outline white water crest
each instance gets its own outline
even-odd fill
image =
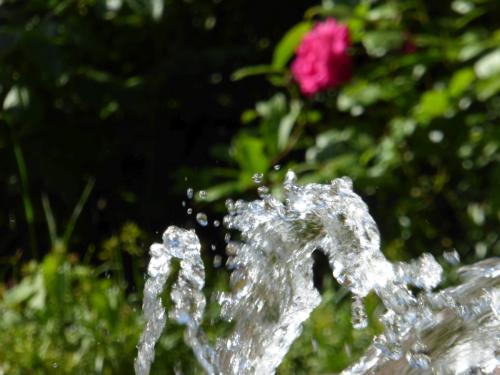
[[[385,312],[380,318],[385,328],[358,363],[345,370],[345,374],[381,373],[387,374],[408,373],[468,374],[472,371],[493,372],[500,364],[500,306],[500,261],[493,259],[461,269],[464,284],[438,292],[431,292],[441,282],[442,268],[430,253],[408,263],[391,263],[382,255],[378,229],[365,204],[359,196],[353,192],[351,179],[345,178],[335,179],[329,184],[308,184],[300,187],[293,172],[288,172],[283,185],[284,197],[283,202],[268,194],[261,194],[261,199],[249,202],[241,201],[227,201],[228,213],[223,221],[227,229],[240,231],[240,240],[227,242],[226,252],[229,257],[226,265],[231,272],[230,282],[231,292],[219,292],[222,317],[235,324],[227,336],[218,338],[213,347],[209,345],[201,328],[206,301],[202,291],[204,283],[204,267],[200,254],[200,243],[194,232],[170,226],[163,236],[163,244],[152,245],[143,305],[146,327],[141,337],[135,368],[137,375],[147,375],[154,358],[154,347],[165,326],[166,316],[160,297],[171,269],[172,259],[180,259],[180,272],[170,294],[175,307],[169,316],[186,327],[186,341],[207,374],[239,375],[252,374],[265,375],[274,373],[294,341],[301,333],[302,324],[320,302],[320,296],[313,284],[313,252],[319,249],[327,256],[335,279],[353,294],[352,313],[353,328],[366,328],[367,320],[362,299],[370,292],[376,293],[385,307]],[[421,291],[417,294],[411,291],[411,286]]]

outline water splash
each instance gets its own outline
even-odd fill
[[[497,374],[500,367],[500,316],[495,312],[500,300],[500,259],[494,258],[458,269],[463,284],[434,293],[418,295],[417,302],[407,313],[412,316],[416,324],[398,337],[402,350],[406,351],[406,356],[392,360],[377,344],[381,341],[387,340],[388,331],[376,338],[363,357],[355,364],[342,372],[343,375],[366,374],[420,374],[424,373],[447,374]]]
[[[241,241],[233,241],[226,235],[227,268],[231,271],[230,283],[231,292],[218,294],[223,319],[235,323],[229,336],[217,338],[213,348],[208,344],[200,327],[206,302],[202,292],[204,273],[199,242],[194,233],[170,226],[163,236],[163,243],[151,246],[151,259],[144,294],[144,312],[147,322],[139,347],[136,369],[138,375],[147,375],[154,356],[154,346],[165,325],[165,315],[159,296],[170,271],[170,263],[173,258],[181,259],[181,273],[171,292],[174,308],[169,316],[186,326],[186,341],[192,348],[199,362],[208,374],[273,374],[293,342],[300,334],[303,323],[320,301],[320,296],[313,284],[313,250],[321,249],[328,258],[334,277],[353,294],[352,313],[354,328],[364,328],[368,324],[362,298],[371,292],[376,293],[387,310],[381,318],[385,332],[375,338],[372,346],[358,363],[346,370],[344,374],[376,373],[393,373],[434,370],[449,373],[477,368],[488,370],[498,365],[499,341],[499,260],[462,269],[463,285],[435,293],[431,292],[441,280],[442,268],[431,255],[425,254],[410,263],[391,263],[381,254],[379,231],[365,204],[352,190],[352,182],[347,178],[336,179],[329,185],[312,184],[298,186],[293,172],[287,172],[283,186],[285,200],[281,201],[268,194],[261,194],[261,199],[250,202],[227,200],[228,213],[224,219],[226,228],[240,232]],[[455,332],[459,339],[450,340],[449,351],[439,354],[445,346],[436,345],[432,337]],[[482,351],[476,348],[481,338],[486,348]],[[411,291],[410,286],[422,289],[418,296]],[[401,366],[394,369],[385,370],[384,366]]]
[[[206,303],[205,298],[202,292],[205,276],[204,267],[200,254],[200,243],[194,232],[170,226],[163,235],[163,244],[153,244],[150,249],[151,259],[148,268],[148,278],[144,290],[143,310],[146,321],[146,327],[141,336],[138,348],[139,354],[135,361],[135,368],[136,374],[148,374],[154,358],[154,347],[164,328],[166,320],[166,314],[160,296],[171,270],[172,259],[180,259],[180,268],[179,275],[172,288],[171,295],[174,306],[169,317],[186,326],[185,340],[192,348],[199,362],[207,373],[214,373],[209,358],[213,355],[210,351],[206,341],[199,328],[201,323]]]

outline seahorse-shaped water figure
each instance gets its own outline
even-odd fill
[[[392,264],[381,254],[379,232],[366,204],[353,190],[351,180],[345,177],[333,180],[330,184],[317,184],[297,185],[294,172],[288,172],[283,185],[284,199],[280,200],[267,194],[254,201],[227,202],[228,213],[224,220],[226,228],[240,232],[240,240],[229,242],[226,249],[228,257],[227,266],[231,271],[230,283],[231,292],[218,294],[223,318],[235,324],[228,336],[218,338],[213,348],[209,345],[200,327],[206,302],[203,294],[204,268],[201,258],[199,241],[194,232],[170,226],[163,236],[163,244],[154,244],[151,248],[151,256],[144,296],[144,312],[147,324],[139,345],[139,353],[135,364],[136,374],[147,375],[154,356],[154,346],[165,324],[166,316],[159,297],[169,272],[171,259],[181,259],[181,271],[171,293],[174,308],[169,316],[186,326],[186,341],[192,348],[198,360],[207,373],[229,375],[244,374],[273,374],[296,338],[300,335],[302,324],[320,302],[320,296],[313,283],[313,252],[319,249],[327,256],[335,279],[353,293],[353,323],[356,329],[367,325],[362,298],[372,291],[378,294],[388,311],[384,317],[385,333],[379,337],[379,350],[384,351],[388,358],[399,359],[402,355],[401,338],[411,330],[414,323],[428,310],[415,308],[420,303],[406,285],[411,284],[428,292],[440,282],[442,269],[432,256],[427,254],[413,262]],[[396,327],[408,332],[395,332]]]

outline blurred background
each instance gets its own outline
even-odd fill
[[[196,228],[203,241],[204,260],[210,267],[207,295],[227,281],[227,273],[217,264],[224,261],[224,229],[212,223],[223,218],[226,198],[256,199],[257,185],[251,176],[263,172],[263,184],[279,197],[283,176],[289,168],[297,171],[300,183],[323,182],[348,174],[353,180],[355,189],[367,202],[382,234],[384,254],[392,260],[408,260],[428,250],[443,262],[442,251],[457,250],[464,264],[500,254],[499,226],[500,214],[500,3],[495,0],[393,0],[255,1],[233,0],[0,0],[0,200],[0,345],[0,374],[70,373],[95,374],[133,373],[132,364],[141,327],[140,305],[148,248],[170,224]],[[314,374],[338,372],[358,357],[377,330],[378,301],[375,296],[368,296],[369,328],[353,332],[345,290],[334,283],[324,259],[318,253],[314,277],[324,299],[279,370],[280,374]],[[302,39],[320,22],[331,17],[349,29],[349,75],[344,82],[304,96],[290,67]],[[182,328],[172,325],[160,341],[153,373],[200,373],[182,339]],[[205,327],[212,340],[227,328],[217,317],[217,307],[212,300]],[[453,268],[444,262],[447,284],[456,280]],[[208,214],[209,225],[200,225],[194,217],[201,212]],[[188,187],[196,191],[193,200],[185,196]]]

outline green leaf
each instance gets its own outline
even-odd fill
[[[481,80],[477,82],[476,87],[476,95],[480,101],[484,101],[488,99],[496,94],[500,91],[500,73],[487,79]]]
[[[80,198],[74,208],[70,218],[66,226],[62,239],[62,243],[67,246],[75,227],[77,221],[91,193],[95,183],[95,179],[92,177],[88,179],[87,183],[82,192]]]
[[[283,73],[281,69],[277,69],[269,65],[258,65],[254,66],[250,66],[241,68],[232,73],[231,78],[232,81],[237,81],[250,76],[260,75],[277,74]]]
[[[443,90],[432,90],[424,93],[420,99],[420,101],[416,108],[415,113],[416,116],[419,121],[425,124],[437,117],[443,116],[449,107],[449,98],[447,92]]]
[[[36,291],[34,288],[34,281],[32,276],[28,276],[23,278],[19,284],[12,288],[5,294],[3,299],[3,303],[8,306],[13,306],[23,302],[29,299]]]
[[[233,151],[235,160],[243,170],[252,174],[258,172],[263,173],[268,169],[269,161],[264,151],[265,145],[263,141],[259,138],[245,134],[241,134],[235,141]]]
[[[293,128],[300,113],[301,112],[302,104],[300,101],[296,100],[291,102],[290,106],[290,110],[288,114],[281,119],[278,130],[278,149],[281,150],[285,149],[288,143],[289,138]]]
[[[474,71],[470,68],[464,68],[454,73],[450,81],[448,88],[448,92],[451,97],[459,97],[462,93],[466,91],[475,80],[475,76]]]
[[[397,49],[401,48],[403,41],[403,32],[396,30],[384,30],[382,31],[375,31],[367,32],[363,35],[362,43],[366,50],[368,55],[376,57],[381,57],[391,50]]]
[[[367,18],[370,21],[375,22],[385,20],[396,20],[400,15],[400,10],[396,6],[397,3],[392,3],[382,4],[368,11]]]
[[[243,112],[241,116],[241,121],[243,124],[247,124],[253,121],[257,118],[257,112],[253,109],[248,109]]]
[[[371,83],[364,81],[357,81],[343,87],[337,99],[337,108],[342,111],[347,111],[356,105],[366,106],[370,105],[378,101],[383,96],[383,89],[379,84]]]
[[[242,187],[239,181],[232,181],[223,183],[213,186],[206,190],[207,195],[205,201],[208,202],[212,202],[224,197],[231,196],[231,195],[240,191]]]
[[[309,21],[305,21],[300,23],[296,25],[287,32],[280,41],[277,45],[274,51],[272,61],[272,67],[276,69],[283,69],[294,54],[296,49],[303,37],[307,32],[311,30],[313,23]]]
[[[6,110],[13,108],[26,108],[29,106],[30,98],[29,92],[27,88],[17,86],[13,86],[9,91],[6,96],[3,103],[3,109]]]

